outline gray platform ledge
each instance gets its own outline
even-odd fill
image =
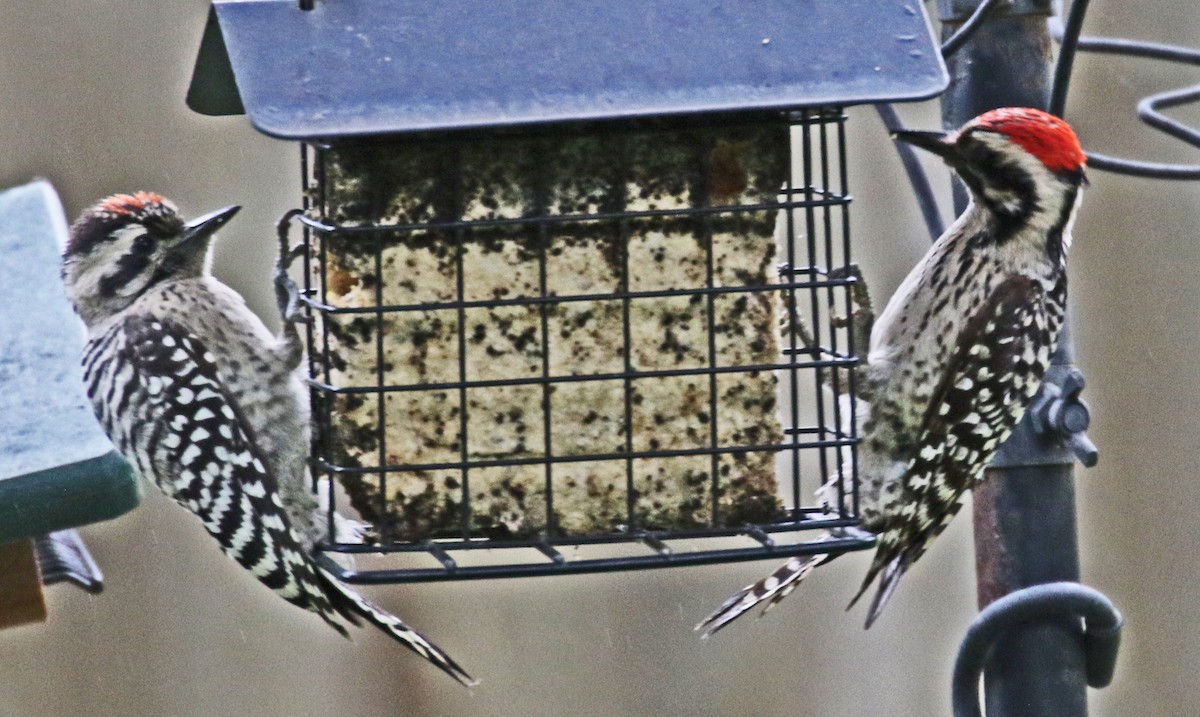
[[[341,0],[315,3],[313,11],[302,11],[297,0],[218,0],[209,18],[188,97],[189,106],[203,114],[248,114],[255,127],[269,136],[293,139],[543,125],[553,123],[788,109],[924,99],[942,92],[949,80],[921,2],[914,0],[623,0],[494,0],[468,3],[419,0]]]
[[[83,393],[79,357],[83,343],[83,326],[65,299],[59,272],[59,255],[68,230],[60,201],[50,183],[36,182],[0,193],[0,350],[0,544],[115,517],[137,506],[141,492],[128,464],[118,456],[96,421]]]

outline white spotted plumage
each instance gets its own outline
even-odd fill
[[[110,197],[86,212],[74,226],[63,264],[67,292],[90,330],[83,357],[85,387],[101,423],[119,451],[175,501],[192,511],[229,556],[287,601],[314,612],[345,636],[344,621],[357,626],[364,619],[463,683],[472,684],[470,676],[435,644],[342,584],[310,558],[311,548],[324,537],[314,514],[318,505],[308,486],[305,462],[308,440],[304,393],[297,371],[303,355],[295,327],[287,322],[281,339],[272,336],[237,294],[207,273],[210,235],[233,211],[213,214],[208,223],[185,225],[161,196],[142,193]]]
[[[878,536],[875,557],[852,604],[875,583],[877,588],[865,622],[869,628],[895,591],[902,575],[925,551],[958,510],[963,496],[978,480],[1040,386],[1061,327],[1066,301],[1066,252],[1084,178],[1084,157],[1073,132],[1062,121],[1036,110],[1017,108],[984,113],[955,133],[909,133],[901,137],[945,158],[971,190],[972,203],[912,270],[875,321],[860,385],[867,400],[858,406],[862,441],[857,453],[862,527]],[[708,636],[759,603],[774,605],[816,567],[833,558],[829,553],[791,559],[767,578],[737,593],[698,626]],[[826,487],[819,494],[835,502],[837,492]]]

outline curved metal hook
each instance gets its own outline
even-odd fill
[[[982,610],[968,630],[960,646],[952,679],[952,704],[954,717],[981,717],[979,702],[979,682],[986,658],[994,642],[1007,631],[1049,619],[1075,615],[1083,619],[1083,645],[1088,685],[1098,688],[1110,685],[1114,673],[1123,619],[1121,614],[1106,596],[1092,588],[1071,582],[1057,582],[1028,587],[997,600]]]
[[[1063,116],[1076,49],[1088,51],[1200,65],[1200,51],[1182,47],[1130,40],[1081,37],[1080,33],[1089,0],[1073,0],[1065,26],[1058,17],[1049,18],[1048,24],[1052,37],[1062,43],[1052,88],[1049,110],[1052,114]],[[1142,121],[1193,146],[1200,147],[1200,132],[1161,114],[1157,109],[1180,105],[1200,99],[1200,85],[1150,96],[1138,103],[1137,114]],[[1184,165],[1135,161],[1088,152],[1088,166],[1105,171],[1149,178],[1200,180],[1200,165]]]
[[[945,224],[934,196],[933,189],[912,145],[900,142],[893,142],[917,200],[923,219],[932,241],[936,240],[945,231]],[[901,131],[904,127],[893,105],[885,103],[873,105],[889,133]]]
[[[1003,7],[1011,5],[1011,0],[983,0],[958,30],[949,38],[944,41],[940,48],[944,60],[957,52],[992,15]]]

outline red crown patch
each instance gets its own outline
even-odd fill
[[[971,122],[973,126],[1003,134],[1042,161],[1045,166],[1053,171],[1078,171],[1086,165],[1086,157],[1074,131],[1064,120],[1040,110],[1029,108],[1001,108],[984,113]]]

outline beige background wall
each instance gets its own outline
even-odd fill
[[[190,517],[150,490],[142,509],[84,532],[109,579],[105,594],[92,598],[65,586],[50,590],[50,621],[0,633],[0,716],[53,717],[80,715],[589,715],[948,715],[948,675],[958,638],[975,611],[970,526],[960,519],[907,579],[886,615],[869,634],[861,631],[861,612],[842,612],[867,563],[865,554],[838,561],[763,621],[747,620],[706,643],[695,639],[690,626],[732,590],[760,576],[770,563],[600,576],[369,589],[368,593],[435,637],[486,681],[469,693],[371,631],[346,643],[311,616],[284,606],[222,557]],[[1095,172],[1077,232],[1071,272],[1080,362],[1087,373],[1102,464],[1080,476],[1080,523],[1085,581],[1109,593],[1129,619],[1116,685],[1093,696],[1094,715],[1161,717],[1195,714],[1200,703],[1200,569],[1200,448],[1200,237],[1196,227],[1200,185],[1123,179]],[[215,271],[269,317],[270,225],[276,216],[299,201],[295,147],[257,135],[243,118],[208,119],[188,112],[182,101],[208,3],[95,0],[0,2],[0,186],[46,176],[58,186],[71,216],[104,193],[145,188],[168,194],[192,215],[236,201],[246,207],[218,245]],[[870,111],[854,110],[852,181],[856,251],[878,293],[893,287],[923,251],[925,238],[885,136]],[[1068,112],[1088,148],[1182,161],[1196,156],[1147,135],[1129,119],[1137,94],[1196,82],[1196,71],[1143,62],[1083,57]],[[1092,33],[1136,35],[1179,44],[1200,44],[1200,5],[1182,0],[1134,4],[1097,0],[1087,28]],[[935,126],[934,109],[906,109],[914,123]]]

